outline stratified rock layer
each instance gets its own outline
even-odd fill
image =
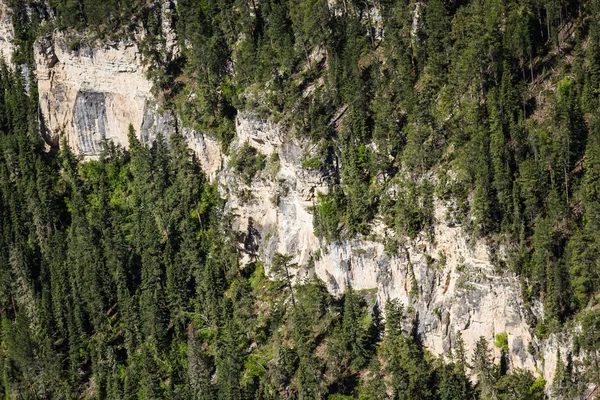
[[[146,108],[153,108],[152,84],[146,79],[138,46],[135,42],[123,41],[107,44],[98,44],[92,47],[79,46],[74,38],[55,33],[53,36],[40,41],[36,47],[35,55],[40,103],[46,138],[53,144],[57,144],[59,137],[66,137],[71,147],[87,157],[96,154],[101,150],[101,142],[106,139],[126,146],[129,124],[143,136],[154,127],[144,123]],[[143,125],[146,132],[140,132]]]

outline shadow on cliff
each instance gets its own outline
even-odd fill
[[[59,139],[58,134],[56,137],[52,137],[52,136],[47,128],[43,114],[40,107],[38,105],[38,116],[39,132],[41,137],[45,143],[48,147],[47,153],[52,156],[54,156],[58,153],[59,149]]]

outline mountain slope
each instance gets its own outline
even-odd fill
[[[62,136],[77,153],[104,164],[104,139],[130,147],[129,123],[142,144],[158,143],[151,152],[159,152],[164,137],[186,141],[225,202],[216,207],[231,218],[222,229],[233,229],[242,266],[264,265],[271,277],[277,277],[272,264],[278,253],[288,255],[294,283],[316,275],[335,296],[353,287],[369,299],[374,290],[380,307],[392,298],[401,301],[415,327],[412,335],[436,355],[454,353],[461,333],[468,356],[482,354],[480,338],[500,341],[494,355],[499,364],[493,383],[480,379],[479,394],[493,397],[502,391],[501,377],[518,377],[520,367],[543,375],[558,397],[567,397],[579,389],[564,374],[573,370],[581,387],[595,383],[595,310],[598,281],[598,163],[599,9],[597,2],[406,1],[362,3],[313,1],[269,2],[84,2],[10,3],[13,20],[3,19],[4,32],[14,32],[13,50],[9,34],[3,42],[21,71],[36,70],[41,134],[55,152]],[[167,266],[162,264],[154,278],[141,274],[142,287],[168,281]],[[333,394],[337,379],[365,368],[361,363],[332,378],[332,366],[323,367]],[[165,222],[156,216],[157,241],[169,244]],[[356,383],[338,393],[358,394]],[[236,281],[227,275],[224,291]],[[298,368],[293,382],[302,382]],[[280,294],[294,297],[284,286]]]

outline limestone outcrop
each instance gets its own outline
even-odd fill
[[[12,10],[10,9],[5,1],[0,1],[0,57],[3,57],[7,63],[11,63],[12,61],[14,50],[14,28],[12,22]]]
[[[70,145],[82,155],[89,156],[96,154],[101,150],[101,142],[105,139],[120,144],[126,144],[129,123],[143,136],[146,132],[141,132],[142,125],[148,132],[152,128],[143,123],[147,108],[152,106],[151,83],[145,76],[141,60],[141,54],[136,43],[124,40],[119,42],[98,44],[91,46],[80,46],[75,39],[56,32],[52,36],[40,41],[35,50],[36,68],[40,98],[40,106],[43,117],[44,134],[52,144],[57,144],[59,137],[66,137]]]
[[[225,156],[224,168],[217,177],[221,193],[228,198],[227,208],[236,215],[236,229],[243,233],[240,240],[248,258],[260,258],[268,269],[273,253],[278,252],[292,255],[299,268],[296,274],[298,280],[316,273],[332,293],[339,294],[350,285],[356,290],[375,292],[382,308],[388,299],[399,299],[416,325],[424,344],[436,355],[447,354],[454,346],[458,332],[462,333],[468,351],[472,351],[481,335],[493,343],[496,334],[507,332],[508,338],[510,367],[541,371],[548,383],[554,378],[557,350],[564,356],[567,350],[565,341],[555,336],[545,342],[536,338],[530,325],[534,317],[532,308],[526,306],[521,296],[521,287],[516,275],[494,266],[490,248],[483,242],[472,243],[460,227],[445,224],[446,205],[436,199],[434,240],[401,238],[399,249],[386,252],[385,241],[392,233],[378,223],[369,237],[344,240],[334,243],[325,243],[314,236],[312,207],[315,203],[317,192],[327,192],[325,180],[319,173],[302,167],[302,160],[310,157],[311,145],[294,137],[282,127],[252,115],[240,114],[236,122],[237,136],[232,146],[233,153],[247,142],[267,158],[267,164],[250,185],[246,185],[229,167],[229,158]],[[500,357],[500,351],[495,349],[496,357]]]

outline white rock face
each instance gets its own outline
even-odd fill
[[[231,151],[235,152],[246,142],[271,160],[273,153],[277,155],[279,168],[275,167],[272,176],[267,176],[274,163],[270,160],[265,171],[261,171],[260,177],[247,186],[228,168],[229,157],[225,157],[225,168],[218,176],[219,189],[222,194],[228,197],[227,208],[238,216],[234,228],[246,233],[245,244],[249,253],[257,257],[259,248],[267,267],[273,252],[280,252],[295,255],[298,263],[305,264],[319,248],[319,242],[313,233],[311,207],[318,191],[324,192],[328,189],[319,173],[312,173],[300,167],[305,152],[309,150],[310,146],[286,135],[284,130],[268,121],[250,115],[240,114],[236,120],[236,138],[231,146]],[[239,196],[244,191],[250,191],[253,197],[250,201]]]
[[[96,42],[93,46],[77,46],[75,38],[56,32],[52,36],[39,41],[35,48],[35,57],[43,131],[46,141],[57,146],[60,138],[65,137],[72,148],[83,156],[93,157],[101,151],[102,141],[106,139],[126,147],[128,130],[130,123],[143,143],[151,143],[160,131],[167,139],[176,129],[177,120],[172,112],[161,111],[151,91],[153,83],[147,78],[139,46],[135,41],[124,40],[111,43]],[[181,133],[187,138],[191,148],[195,151],[209,178],[214,179],[221,166],[220,145],[212,137],[181,127]],[[176,51],[174,32],[169,31],[167,44],[170,52]],[[164,14],[169,16],[171,11],[165,2]]]
[[[146,108],[152,103],[151,89],[152,84],[145,76],[138,47],[135,43],[126,41],[72,49],[71,39],[60,33],[56,33],[50,38],[40,41],[35,50],[35,55],[41,111],[43,116],[47,139],[55,143],[62,136],[66,137],[71,147],[84,155],[90,156],[99,153],[101,141],[107,139],[123,145],[127,144],[128,127],[130,123],[137,132],[141,131]]]
[[[182,134],[187,140],[188,145],[195,153],[203,171],[210,182],[214,182],[217,176],[217,174],[221,169],[223,160],[222,159],[221,148],[219,142],[211,136],[207,135],[186,128],[182,128]]]
[[[275,176],[268,176],[270,164],[247,186],[229,170],[229,159],[225,156],[225,167],[217,177],[221,193],[228,198],[227,208],[237,216],[235,229],[244,233],[241,237],[249,259],[259,257],[268,268],[274,252],[291,254],[299,265],[305,266],[311,261],[315,268],[300,268],[296,278],[316,274],[333,294],[340,294],[349,284],[356,290],[376,290],[380,306],[384,306],[387,299],[399,299],[416,322],[424,344],[435,354],[447,354],[453,348],[458,331],[462,333],[468,351],[472,352],[478,339],[483,336],[493,345],[496,334],[507,332],[509,348],[509,366],[542,373],[547,382],[551,383],[555,372],[557,349],[565,356],[566,349],[556,337],[543,343],[535,337],[527,321],[533,317],[521,298],[521,289],[516,275],[506,271],[499,271],[493,266],[488,247],[482,242],[470,244],[460,228],[447,226],[444,221],[446,207],[436,199],[434,237],[433,244],[422,238],[412,241],[407,239],[393,255],[386,254],[384,247],[386,229],[378,225],[372,238],[352,239],[330,244],[323,243],[313,234],[313,216],[310,210],[316,200],[316,194],[327,190],[323,178],[317,173],[308,171],[300,165],[312,146],[291,136],[282,127],[251,115],[240,114],[236,122],[237,136],[232,146],[234,152],[246,141],[269,159],[276,152],[281,166]],[[535,359],[529,349],[539,352]],[[495,356],[500,358],[500,351],[494,348]]]
[[[0,55],[7,63],[11,64],[14,51],[14,30],[12,22],[12,10],[9,8],[6,0],[2,0],[0,3]]]

